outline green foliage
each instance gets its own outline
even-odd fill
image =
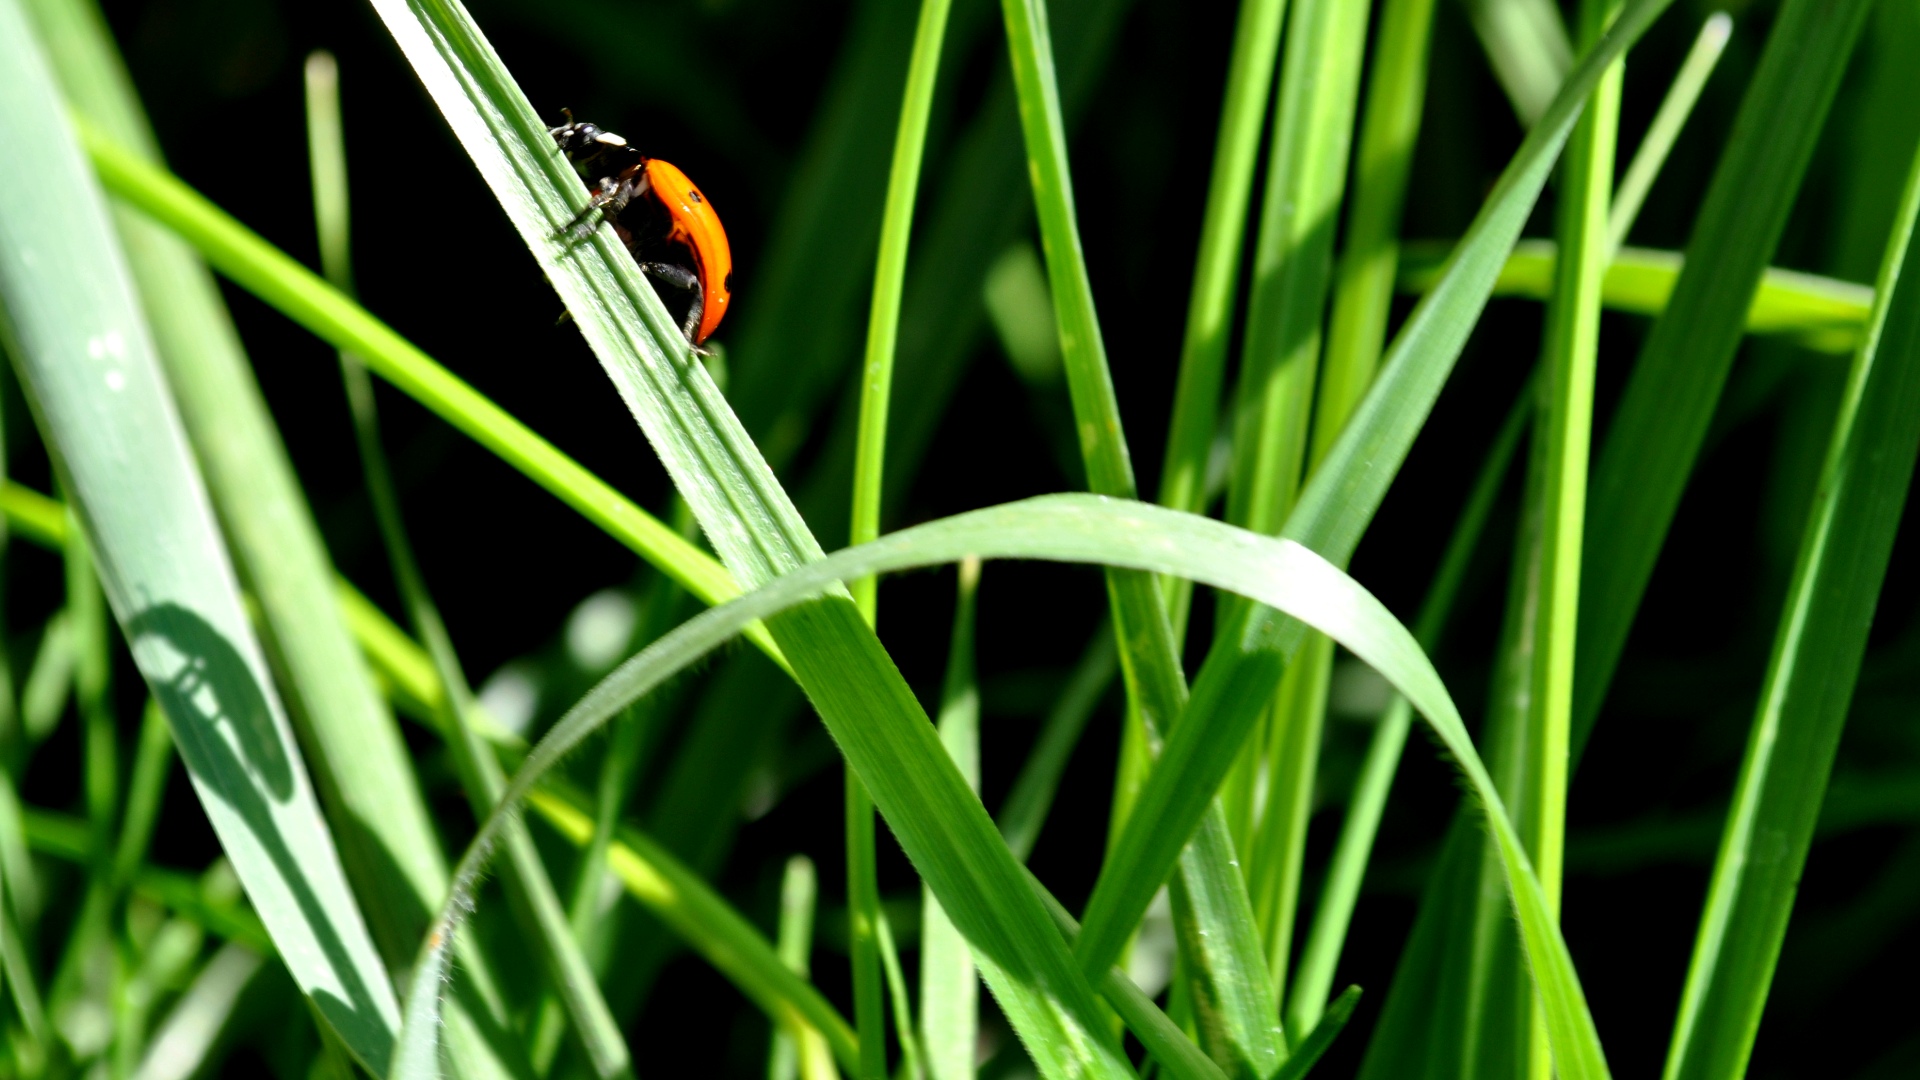
[[[0,1079],[252,1075],[541,1080],[662,1074],[924,1080],[1009,1076],[1282,1080],[1325,1075],[1592,1079],[1664,1068],[1669,1080],[1906,1068],[1920,1043],[1844,987],[1911,967],[1920,766],[1910,728],[1920,643],[1900,524],[1920,444],[1920,158],[1908,79],[1920,26],[1908,6],[1815,0],[1662,19],[1668,1],[1489,0],[1249,0],[1219,11],[1163,0],[1000,0],[833,4],[372,0],[373,20],[281,19],[276,0],[98,9],[87,0],[0,0],[0,341],[16,375],[0,387]],[[694,350],[644,261],[686,257],[634,207],[570,234],[588,191],[547,133],[564,105],[695,174],[732,231],[734,314]],[[308,48],[306,139],[277,89],[289,40]],[[1684,982],[1665,927],[1698,926]]]

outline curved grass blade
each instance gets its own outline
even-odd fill
[[[1322,1017],[1386,803],[1412,723],[1412,706],[1398,697],[1379,720],[1354,789],[1300,959],[1285,1018],[1291,1031],[1312,1031]],[[1414,622],[1415,639],[1431,654],[1452,613],[1471,558],[1479,548],[1486,525],[1533,411],[1535,394],[1531,379],[1511,408],[1480,469]]]
[[[1771,266],[1765,270],[1745,317],[1747,333],[1792,335],[1809,348],[1828,353],[1849,353],[1856,347],[1873,303],[1873,290],[1868,286]],[[1618,250],[1602,284],[1602,303],[1612,310],[1657,317],[1665,312],[1684,265],[1684,256],[1676,251],[1627,247]],[[1518,243],[1496,281],[1493,294],[1544,300],[1552,293],[1557,249],[1550,240],[1526,240]],[[1405,291],[1422,293],[1435,284],[1446,249],[1436,244],[1421,242],[1407,245],[1399,285]]]
[[[544,773],[614,714],[751,622],[835,587],[834,583],[850,577],[951,561],[971,555],[1118,565],[1145,572],[1177,575],[1252,598],[1313,626],[1377,669],[1421,711],[1480,799],[1505,872],[1548,1014],[1562,1075],[1584,1078],[1607,1075],[1572,963],[1502,802],[1447,692],[1411,635],[1371,595],[1319,556],[1294,541],[1262,537],[1216,521],[1131,501],[1064,494],[1041,497],[918,526],[805,565],[732,604],[699,615],[617,669],[562,718],[532,752],[460,863],[457,888],[443,909],[418,966],[408,1001],[409,1024],[432,1018],[448,940],[499,832]]]
[[[1431,409],[1491,292],[1494,283],[1587,97],[1607,66],[1664,10],[1668,0],[1633,0],[1598,45],[1580,61],[1543,119],[1529,134],[1451,258],[1439,284],[1416,306],[1391,347],[1378,379],[1302,495],[1281,534],[1319,552],[1338,565],[1349,558]],[[1090,959],[1113,958],[1199,821],[1305,632],[1299,623],[1254,609],[1219,638],[1194,687],[1193,701],[1171,737],[1106,865],[1087,909],[1081,948],[1095,950]]]
[[[1663,1075],[1668,1080],[1734,1080],[1745,1072],[1845,721],[1920,447],[1920,229],[1920,154],[1916,154],[1877,283],[1879,301],[1851,370],[1774,642],[1773,653],[1722,838]]]
[[[298,984],[357,1057],[374,1070],[384,1069],[393,1047],[399,1009],[325,826],[296,744],[243,611],[233,573],[111,231],[104,200],[66,124],[57,91],[18,3],[0,1],[0,141],[12,148],[0,214],[0,299],[5,302],[8,344],[35,399],[38,417],[100,564],[102,579],[141,669],[165,708],[204,808]]]

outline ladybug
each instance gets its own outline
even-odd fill
[[[730,299],[732,262],[726,233],[711,203],[679,168],[663,160],[643,155],[620,136],[588,122],[577,122],[564,110],[566,124],[550,129],[550,135],[589,186],[593,199],[561,233],[571,239],[585,239],[601,220],[609,221],[644,273],[654,280],[690,293],[692,299],[681,329],[697,350],[724,319]]]

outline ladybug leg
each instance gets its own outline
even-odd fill
[[[703,297],[700,280],[695,273],[683,267],[671,263],[641,262],[640,269],[654,280],[693,293],[692,305],[682,328],[684,336],[692,342],[703,312]]]
[[[633,186],[610,177],[601,179],[594,187],[594,193],[588,204],[582,208],[557,235],[574,242],[583,240],[590,236],[601,220],[614,221],[631,201],[635,194]]]

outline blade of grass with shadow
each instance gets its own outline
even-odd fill
[[[1781,618],[1705,903],[1663,1076],[1671,1080],[1730,1080],[1745,1074],[1852,696],[1920,447],[1920,271],[1920,157],[1917,153],[1878,279],[1876,309],[1851,369]]]
[[[923,890],[920,948],[920,1040],[925,1048],[924,1063],[929,1080],[970,1080],[974,1073],[979,1023],[979,981],[965,943],[930,892]],[[959,564],[956,605],[938,724],[942,741],[976,792],[980,782],[980,698],[974,666],[975,612],[981,565],[978,560],[965,560]]]
[[[205,810],[302,991],[365,1064],[384,1071],[400,1019],[388,978],[344,875],[290,727],[242,608],[233,572],[109,223],[106,203],[67,124],[58,93],[19,3],[5,0],[0,11],[0,141],[13,148],[0,210],[0,297],[6,307],[6,339],[100,564],[108,595],[139,665],[165,709]]]
[[[1118,660],[1109,625],[1103,623],[1073,670],[1064,689],[1043,722],[1034,745],[1013,784],[996,818],[1009,849],[1023,862],[1029,857],[1047,818],[1063,772],[1087,722],[1117,673]]]
[[[1339,431],[1353,403],[1330,397],[1316,416],[1316,391],[1322,359],[1322,328],[1332,280],[1334,236],[1343,203],[1370,6],[1354,0],[1299,0],[1292,10],[1276,106],[1259,237],[1256,243],[1234,438],[1235,461],[1227,494],[1227,520],[1266,533],[1278,532],[1319,452],[1309,459],[1310,430]],[[1285,996],[1306,838],[1325,716],[1326,687],[1334,649],[1324,637],[1312,636],[1283,677],[1269,708],[1264,739],[1248,741],[1223,797],[1240,846],[1278,1007]],[[1349,383],[1363,374],[1343,369],[1337,378]],[[1265,788],[1264,806],[1256,813],[1255,792]],[[1234,623],[1234,604],[1220,625]]]
[[[160,355],[241,570],[261,611],[275,663],[283,673],[293,718],[307,734],[347,865],[387,962],[403,965],[446,881],[445,861],[396,725],[372,685],[354,642],[329,602],[332,578],[324,545],[213,277],[189,247],[144,216],[117,205],[114,216]],[[69,101],[131,151],[157,164],[159,149],[99,11],[89,0],[34,0],[32,6]]]

